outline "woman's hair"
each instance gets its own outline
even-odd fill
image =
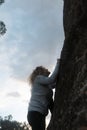
[[[31,83],[31,85],[34,81],[36,77],[36,76],[40,75],[49,76],[50,72],[47,70],[49,69],[47,69],[42,66],[39,66],[35,68],[31,74],[29,78],[29,83]]]

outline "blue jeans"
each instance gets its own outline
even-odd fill
[[[45,115],[41,114],[40,112],[34,111],[29,111],[27,117],[29,123],[32,128],[32,130],[45,130]]]

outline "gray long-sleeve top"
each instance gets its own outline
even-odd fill
[[[52,98],[53,93],[52,88],[48,87],[52,85],[51,84],[55,83],[56,78],[58,73],[59,67],[59,63],[57,63],[55,68],[53,72],[50,76],[51,77],[47,77],[42,75],[38,75],[35,79],[34,83],[32,85],[31,94],[31,98],[29,104],[28,111],[37,111],[45,115],[47,115],[48,111],[48,106],[49,102]]]

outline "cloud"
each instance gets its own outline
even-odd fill
[[[30,89],[27,83],[22,81],[22,82],[13,78],[9,77],[6,77],[2,79],[2,83],[1,81],[1,77],[0,80],[0,85],[1,83],[0,90],[0,114],[1,116],[5,116],[11,114],[12,114],[15,119],[19,121],[24,121],[28,118],[26,118],[28,106],[28,104],[30,97]],[[18,112],[19,110],[21,114],[19,115],[17,114]],[[17,95],[17,99],[16,97]],[[21,116],[22,114],[22,118]],[[22,108],[24,109],[21,109]]]
[[[16,0],[12,1],[10,0],[6,0],[4,4],[0,7],[0,19],[5,22],[7,29],[7,30],[6,34],[2,37],[0,37],[0,85],[1,83],[0,92],[0,115],[5,115],[10,113],[14,116],[21,119],[21,120],[24,119],[28,103],[27,103],[30,98],[30,89],[25,81],[35,67],[39,65],[42,65],[46,67],[51,71],[56,62],[56,60],[60,55],[63,43],[64,36],[63,31],[62,19],[63,15],[63,1],[59,0],[25,0],[21,2],[21,0]],[[21,113],[22,117],[17,117],[17,113],[19,110]],[[18,103],[18,107],[14,107],[17,105]],[[9,99],[10,96],[10,100]]]
[[[20,93],[16,92],[11,92],[6,95],[8,97],[13,97],[17,98],[21,97]]]
[[[5,52],[7,59],[5,60],[9,63],[5,64],[10,68],[9,72],[13,77],[18,79],[25,80],[35,66],[40,65],[42,65],[50,69],[51,69],[51,65],[52,67],[56,61],[54,62],[55,59],[60,56],[61,51],[63,43],[63,37],[62,16],[62,10],[63,4],[61,0],[57,1],[58,0],[51,1],[53,0],[43,0],[45,1],[37,0],[26,0],[21,2],[21,0],[14,0],[14,2],[11,2],[11,0],[8,0],[1,9],[2,12],[1,17],[4,21],[6,21],[7,26],[7,30],[8,30],[1,43],[5,48],[7,49],[2,51],[2,55]],[[5,59],[5,57],[3,58],[2,56],[3,61],[1,62],[4,63]]]

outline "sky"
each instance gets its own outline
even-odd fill
[[[63,0],[23,0],[25,1],[17,0],[5,0],[5,3],[0,6],[0,19],[2,22],[3,20],[6,25],[7,31],[5,35],[0,37],[0,116],[4,117],[10,114],[12,114],[14,120],[22,121],[22,122],[27,120],[26,118],[27,114],[28,104],[30,97],[30,87],[27,81],[28,78],[31,73],[36,66],[42,65],[48,69],[52,72],[54,67],[56,63],[57,57],[59,59],[62,48],[64,39],[63,26]]]

